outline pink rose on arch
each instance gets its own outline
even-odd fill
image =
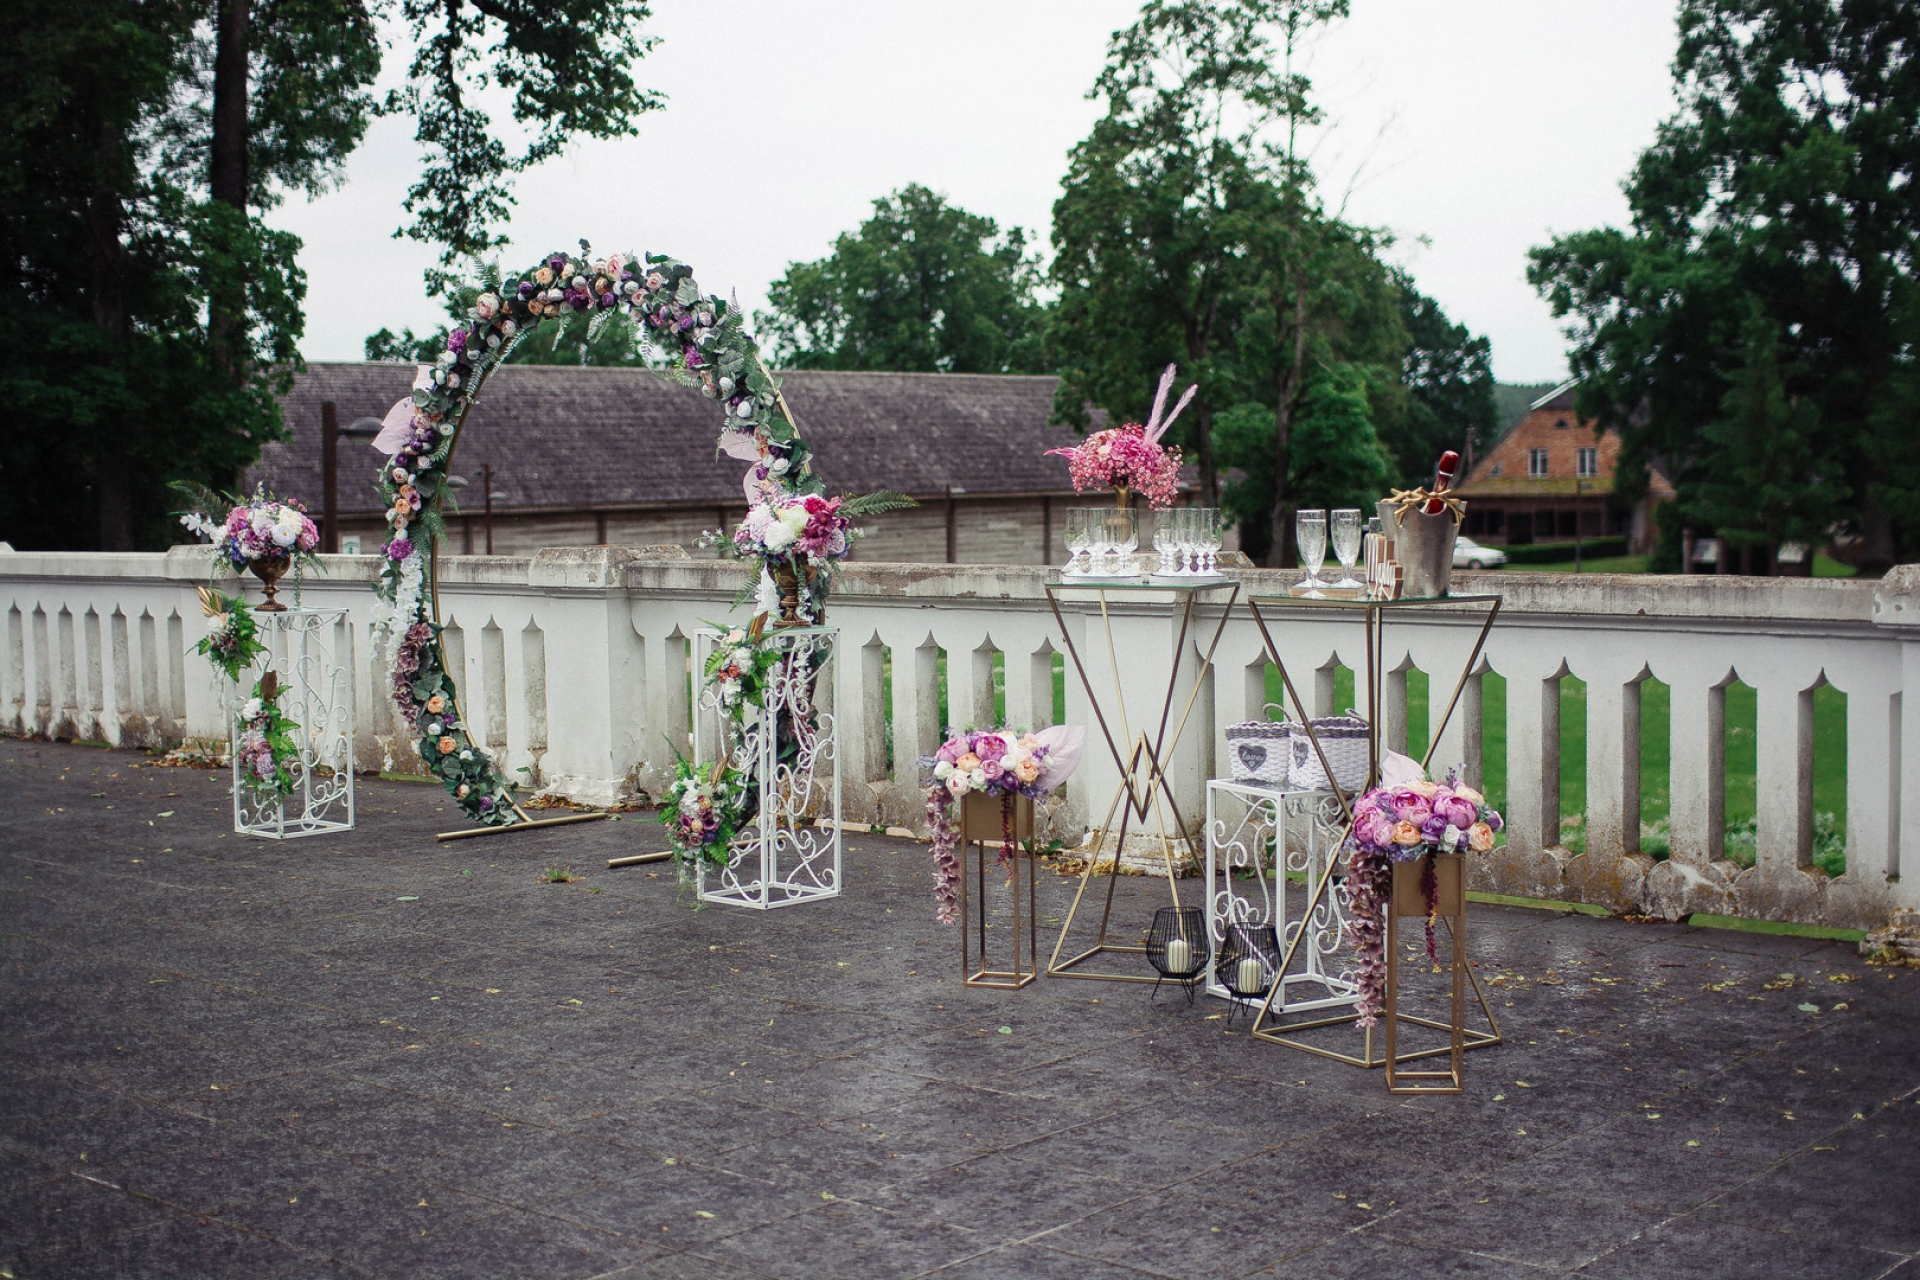
[[[1417,826],[1422,826],[1433,813],[1431,806],[1422,797],[1413,797],[1405,802],[1395,806],[1395,815],[1399,821]]]

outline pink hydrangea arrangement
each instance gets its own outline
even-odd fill
[[[1076,446],[1048,451],[1047,456],[1067,457],[1073,487],[1077,493],[1092,488],[1111,488],[1123,494],[1131,489],[1142,493],[1156,510],[1171,507],[1178,495],[1178,475],[1182,460],[1180,449],[1162,447],[1161,438],[1197,392],[1197,384],[1186,391],[1171,413],[1162,416],[1176,369],[1171,363],[1163,373],[1148,424],[1129,423],[1095,433]]]
[[[961,867],[958,855],[960,829],[954,805],[964,796],[977,793],[1006,800],[1000,861],[1004,864],[1012,858],[1012,800],[1016,795],[1038,800],[1064,783],[1077,766],[1084,746],[1085,730],[1077,726],[1057,726],[1031,733],[1002,729],[950,733],[935,754],[922,761],[929,829],[932,835],[937,915],[942,924],[953,922]]]
[[[1428,854],[1485,853],[1493,848],[1504,821],[1480,792],[1460,782],[1456,768],[1439,784],[1420,778],[1382,786],[1366,793],[1354,804],[1347,887],[1351,898],[1346,935],[1356,954],[1356,979],[1359,987],[1358,1026],[1374,1027],[1385,996],[1385,912],[1392,892],[1392,864],[1414,861]],[[1428,907],[1426,939],[1429,958],[1438,964],[1435,925],[1437,886],[1430,861],[1423,883]]]

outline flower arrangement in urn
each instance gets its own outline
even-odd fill
[[[215,523],[196,512],[182,516],[181,523],[194,533],[209,538],[213,545],[215,566],[241,572],[251,571],[263,582],[267,599],[257,608],[263,612],[278,612],[286,609],[276,599],[278,580],[293,567],[316,564],[314,552],[319,542],[319,531],[299,501],[276,499],[259,486],[250,500],[233,505],[223,522]]]
[[[1485,853],[1493,848],[1504,821],[1480,792],[1462,783],[1456,767],[1438,784],[1419,776],[1390,782],[1362,795],[1353,808],[1348,885],[1352,903],[1346,933],[1356,953],[1359,1027],[1374,1027],[1383,1002],[1385,975],[1385,915],[1392,892],[1392,864],[1412,862],[1428,854]],[[1429,959],[1438,964],[1435,927],[1437,885],[1430,860],[1422,882],[1427,904],[1426,941]]]
[[[1178,496],[1178,475],[1182,460],[1179,448],[1167,449],[1159,442],[1196,393],[1198,384],[1189,387],[1170,413],[1162,417],[1175,373],[1175,365],[1168,365],[1162,376],[1148,423],[1130,423],[1096,432],[1076,446],[1048,451],[1047,456],[1064,456],[1068,461],[1071,479],[1076,493],[1092,488],[1114,489],[1123,508],[1130,490],[1139,490],[1156,510],[1171,507]]]
[[[1064,783],[1077,766],[1084,746],[1085,730],[1077,726],[1056,726],[1028,734],[1009,729],[957,732],[951,731],[936,753],[922,762],[927,795],[926,810],[931,834],[937,911],[941,923],[953,922],[961,867],[958,856],[960,829],[955,810],[959,801],[973,793],[1010,800],[1017,795],[1036,801]],[[1006,805],[1000,863],[1009,863],[1013,853],[1012,806]]]

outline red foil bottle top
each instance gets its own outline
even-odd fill
[[[1450,450],[1443,453],[1437,466],[1433,489],[1436,493],[1449,488],[1459,463],[1459,453]],[[1428,515],[1439,515],[1445,508],[1444,502],[1437,497],[1433,497],[1423,506],[1423,512]]]

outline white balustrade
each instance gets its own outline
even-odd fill
[[[1506,603],[1433,758],[1480,776],[1486,675],[1506,680],[1507,843],[1476,865],[1477,888],[1534,897],[1576,899],[1675,917],[1701,911],[1856,926],[1877,923],[1894,906],[1920,906],[1920,711],[1904,714],[1905,691],[1920,690],[1920,566],[1903,566],[1883,581],[1464,574],[1456,589],[1501,591]],[[448,557],[439,573],[446,654],[469,719],[510,777],[588,803],[661,789],[674,746],[691,748],[691,638],[705,625],[727,621],[743,568],[665,548],[549,548],[532,557]],[[1037,566],[848,564],[828,608],[843,644],[836,704],[849,821],[923,828],[917,761],[938,745],[943,689],[950,723],[1051,724],[1060,636],[1040,586],[1051,571]],[[205,628],[192,588],[208,576],[204,547],[163,553],[0,553],[0,731],[133,745],[225,737],[212,669],[188,651]],[[1241,606],[1230,622],[1169,772],[1182,810],[1197,825],[1227,724],[1262,715],[1267,667],[1259,632]],[[334,556],[302,586],[306,606],[348,610],[361,767],[415,768],[407,736],[396,738],[385,673],[369,633],[375,558]],[[1429,716],[1437,722],[1477,631],[1467,617],[1396,613],[1387,630],[1382,725],[1391,745],[1409,734],[1408,673],[1432,673]],[[1813,694],[1825,682],[1847,696],[1846,874],[1833,880],[1812,865]],[[1312,714],[1334,714],[1337,668],[1362,669],[1360,623],[1334,611],[1280,610],[1274,634]],[[1758,865],[1747,870],[1724,859],[1726,688],[1738,680],[1757,691]],[[1158,716],[1174,636],[1162,601],[1114,601],[1116,652],[1092,655],[1095,668],[1117,665],[1133,708]],[[1640,853],[1641,693],[1648,678],[1671,687],[1671,856],[1659,862]],[[1587,684],[1585,852],[1575,855],[1560,844],[1560,678],[1571,675]],[[1118,781],[1098,738],[1050,818],[1051,833],[1076,840]],[[1082,653],[1100,630],[1090,603],[1065,611]],[[1243,570],[1248,593],[1277,594],[1297,573]],[[1065,720],[1089,723],[1085,694],[1070,668],[1065,677]]]

